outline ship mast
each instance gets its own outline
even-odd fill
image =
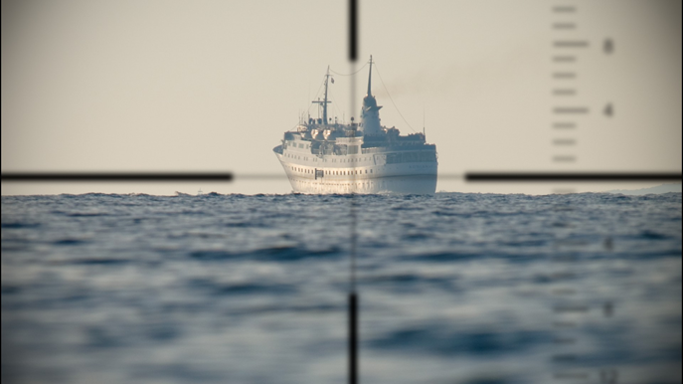
[[[372,65],[373,61],[372,60],[372,56],[371,54],[369,64],[370,64],[369,73],[367,96],[372,96],[371,93],[371,81]]]
[[[325,88],[324,99],[323,101],[319,100],[312,101],[312,103],[322,105],[323,109],[323,122],[324,124],[328,124],[327,110],[327,104],[332,102],[328,100],[328,82],[331,75],[330,74],[329,66],[328,66],[326,75],[325,76],[325,82],[324,84]]]

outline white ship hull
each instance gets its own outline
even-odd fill
[[[363,99],[359,124],[351,117],[351,124],[339,123],[336,117],[333,121],[327,114],[328,94],[329,66],[325,79],[324,98],[311,102],[319,105],[322,113],[316,120],[308,116],[307,122],[302,117],[295,130],[285,132],[283,140],[273,150],[283,167],[294,192],[314,194],[337,194],[360,193],[366,194],[389,193],[412,194],[432,194],[436,192],[438,158],[435,145],[426,143],[425,132],[403,135],[394,127],[389,128],[381,125],[379,114],[381,107],[371,92],[372,60],[371,55],[367,94]]]
[[[276,153],[286,173],[294,192],[310,194],[346,194],[350,193],[373,194],[391,193],[408,194],[432,194],[436,192],[437,174],[437,162],[423,162],[377,165],[361,165],[354,167],[322,167],[314,165],[285,161],[283,155]]]

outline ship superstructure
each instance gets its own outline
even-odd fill
[[[360,123],[355,123],[352,118],[350,124],[343,124],[329,118],[327,113],[329,80],[331,76],[328,70],[325,76],[323,100],[315,100],[322,110],[322,116],[315,119],[309,117],[307,121],[301,121],[294,131],[285,132],[282,144],[273,149],[285,170],[294,192],[319,194],[328,193],[396,193],[427,194],[435,192],[436,188],[438,162],[435,144],[426,144],[424,133],[401,135],[398,129],[385,127],[380,124],[379,112],[381,108],[372,94],[372,60],[371,56],[367,94],[363,100]]]

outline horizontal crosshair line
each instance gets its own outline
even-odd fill
[[[146,182],[169,181],[222,181],[220,182],[232,181],[234,177],[232,173],[220,172],[96,172],[35,172],[17,173],[12,172],[8,173],[2,173],[2,181],[37,181],[46,182],[50,181],[63,182]]]
[[[465,175],[466,181],[509,181],[513,182],[562,181],[681,181],[681,173],[633,173],[581,172],[548,173],[544,172],[470,172]]]
[[[235,174],[228,172],[170,172],[166,173],[136,172],[129,173],[117,172],[106,173],[78,172],[9,172],[2,174],[2,181],[31,182],[127,182],[143,182],[200,181],[206,181],[227,182],[239,180],[266,180],[287,179],[286,174]],[[681,173],[555,173],[533,172],[469,172],[464,174],[437,174],[438,179],[464,179],[468,181],[681,181]]]

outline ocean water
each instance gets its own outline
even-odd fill
[[[681,305],[682,193],[636,196],[608,194],[516,195],[441,193],[430,196],[402,196],[222,195],[213,193],[198,196],[102,195],[2,196],[2,383],[344,383],[347,379],[347,304],[352,203],[357,217],[357,285],[360,298],[360,378],[362,383],[681,383]]]

